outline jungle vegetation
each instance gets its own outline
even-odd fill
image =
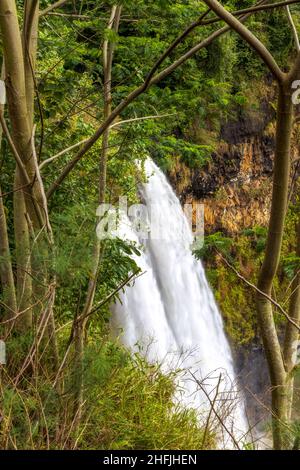
[[[139,273],[130,255],[138,248],[119,239],[108,240],[102,243],[96,238],[96,209],[102,202],[113,202],[125,194],[131,203],[138,201],[138,182],[145,176],[136,166],[136,160],[142,161],[150,155],[165,172],[170,171],[176,158],[191,169],[205,168],[218,144],[219,128],[229,119],[235,119],[244,108],[251,105],[248,94],[251,84],[270,82],[276,98],[273,103],[276,131],[270,221],[263,227],[254,226],[234,236],[216,231],[207,237],[199,256],[204,259],[233,343],[247,342],[257,337],[262,340],[271,379],[273,443],[274,449],[298,447],[298,433],[292,412],[300,313],[299,271],[300,241],[298,174],[291,169],[291,145],[298,128],[297,104],[294,99],[300,81],[300,49],[298,35],[300,16],[299,1],[255,1],[140,0],[108,1],[88,0],[0,0],[1,111],[0,188],[0,316],[1,338],[6,344],[7,364],[0,366],[0,448],[5,449],[146,449],[206,449],[215,447],[214,433],[202,430],[193,411],[180,408],[173,400],[176,374],[164,375],[158,366],[149,364],[137,354],[133,356],[109,335],[109,302],[117,300],[119,291]],[[237,277],[250,262],[252,271]],[[233,281],[237,284],[229,299],[228,292]]]

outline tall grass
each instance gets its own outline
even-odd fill
[[[202,448],[203,442],[203,430],[199,425],[194,411],[184,409],[174,402],[176,372],[164,375],[158,365],[151,365],[138,354],[131,356],[121,345],[107,339],[98,340],[86,347],[84,359],[84,400],[80,425],[76,426],[76,417],[72,416],[73,404],[72,388],[73,378],[68,365],[73,359],[71,353],[62,369],[59,386],[55,386],[55,377],[50,364],[45,363],[37,369],[28,370],[17,383],[9,374],[9,370],[14,371],[12,365],[1,369],[0,395],[1,399],[0,412],[1,421],[0,436],[0,449],[196,449]],[[205,448],[213,448],[215,444],[214,436],[209,434],[205,439]],[[17,344],[15,354],[19,362]]]

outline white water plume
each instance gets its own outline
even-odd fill
[[[122,214],[118,236],[143,246],[142,255],[133,257],[143,273],[120,296],[122,301],[112,305],[112,327],[123,343],[132,350],[142,352],[149,361],[161,363],[163,370],[183,369],[178,378],[181,391],[176,398],[185,406],[196,408],[199,416],[199,420],[206,420],[213,401],[215,400],[211,415],[219,430],[219,443],[228,448],[243,447],[243,436],[248,428],[244,413],[243,400],[238,390],[231,351],[223,329],[223,323],[211,290],[207,282],[202,264],[193,257],[190,248],[193,241],[193,236],[178,199],[172,189],[165,176],[149,158],[145,163],[145,170],[149,180],[141,188],[141,197],[150,215],[150,208],[159,204],[159,217],[156,221],[160,233],[167,231],[169,237],[157,238],[152,234],[146,239],[142,239],[140,233],[134,230],[136,220]],[[177,236],[176,228],[182,232]]]

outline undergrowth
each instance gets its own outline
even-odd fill
[[[159,366],[150,364],[138,354],[132,355],[115,341],[100,339],[87,346],[84,359],[84,402],[79,426],[77,426],[72,413],[73,409],[72,376],[65,373],[57,386],[53,387],[55,377],[51,371],[51,363],[34,377],[28,372],[17,385],[8,375],[3,366],[1,370],[1,386],[0,391],[1,401],[0,414],[1,418],[0,441],[0,448],[5,449],[164,449],[196,449],[203,448],[203,430],[198,424],[194,410],[187,410],[174,403],[175,384],[176,372],[163,374]],[[204,448],[214,448],[214,437],[208,433],[205,438]]]

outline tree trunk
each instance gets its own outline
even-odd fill
[[[288,419],[291,419],[293,399],[294,381],[294,369],[296,365],[297,355],[297,349],[299,338],[299,331],[293,324],[289,322],[286,327],[284,346],[283,352],[285,367],[287,374],[287,388],[288,400],[287,411]],[[291,286],[291,294],[289,308],[289,315],[294,321],[294,322],[300,326],[300,267],[297,267],[297,273],[296,273]],[[297,246],[296,253],[299,258],[300,256],[300,221],[297,222]]]
[[[32,288],[30,242],[29,228],[28,223],[28,217],[23,190],[16,190],[14,193],[14,224],[16,251],[17,273],[17,298],[18,310],[26,312],[21,315],[16,324],[19,329],[24,331],[32,327],[32,308],[30,308],[32,304]],[[20,188],[22,185],[22,180],[20,177],[18,168],[16,169],[14,189]]]
[[[32,127],[33,122],[35,90],[35,73],[38,35],[39,13],[39,0],[26,0],[25,5],[23,32],[22,37],[24,61],[25,79],[26,96],[27,108],[29,123]]]
[[[11,256],[8,237],[7,224],[4,203],[1,187],[1,182],[0,185],[0,277],[3,295],[3,302],[7,305],[5,317],[13,317],[17,312],[17,305],[15,285],[11,260]],[[5,72],[4,62],[2,63],[1,78],[3,80]],[[0,151],[2,144],[2,129],[0,126]],[[4,113],[4,105],[0,105],[0,112]]]
[[[0,276],[3,295],[3,301],[7,306],[5,318],[13,317],[17,312],[17,305],[15,288],[14,279],[11,261],[11,257],[8,237],[7,232],[7,228],[6,217],[1,187],[0,188]]]
[[[293,107],[289,83],[279,84],[279,90],[277,114],[276,144],[274,166],[272,201],[267,243],[263,264],[259,275],[258,288],[267,295],[271,297],[273,281],[279,264],[288,197],[288,188],[290,169],[290,145],[291,139]],[[274,449],[283,449],[285,445],[284,426],[288,421],[287,406],[286,373],[274,320],[271,302],[263,295],[257,294],[257,310],[259,323],[270,374],[272,389],[273,433]]]
[[[27,169],[31,166],[30,159],[30,129],[28,123],[28,117],[26,97],[23,54],[20,32],[15,2],[11,0],[1,0],[0,5],[0,21],[2,36],[6,76],[5,82],[7,93],[8,107],[14,143],[25,167]],[[30,257],[30,241],[26,203],[29,199],[29,188],[19,189],[27,185],[17,167],[15,176],[14,193],[14,221],[16,245],[17,280],[17,300],[18,306],[21,310],[28,309],[26,313],[19,318],[18,325],[22,323],[24,328],[30,327],[32,322],[30,305],[32,300],[32,284],[30,276],[31,272]],[[34,175],[32,171],[27,174]]]
[[[92,308],[97,284],[97,280],[101,254],[101,247],[100,240],[96,239],[94,247],[93,256],[94,261],[91,274],[89,281],[84,308],[80,316],[83,317],[83,320],[78,319],[74,330],[75,338],[75,393],[74,416],[77,422],[80,422],[83,397],[83,361],[84,339],[87,328],[87,320],[86,316]],[[111,92],[112,66],[114,45],[105,40],[103,46],[104,92],[103,90],[104,106],[104,119],[107,119],[111,112]],[[98,203],[102,205],[105,201],[106,184],[107,160],[109,138],[109,128],[103,133],[102,149],[99,161],[99,176]],[[111,12],[108,28],[118,32],[121,10],[121,6],[113,6]]]

